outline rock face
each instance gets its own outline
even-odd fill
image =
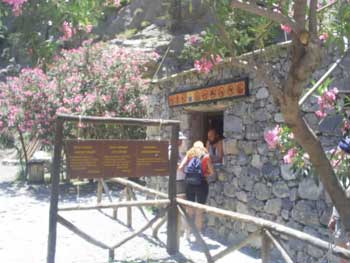
[[[267,200],[270,198],[271,193],[271,189],[265,184],[261,183],[256,183],[258,184],[255,184],[253,192],[255,193],[255,198],[262,201]]]
[[[223,128],[225,149],[224,166],[216,173],[222,178],[210,184],[208,204],[226,209],[245,213],[270,220],[304,231],[314,231],[315,235],[327,240],[328,234],[325,227],[331,211],[331,204],[324,193],[323,187],[315,185],[314,180],[292,173],[291,166],[283,163],[283,158],[278,151],[269,149],[264,139],[264,131],[272,128],[278,123],[283,123],[283,118],[274,104],[267,88],[261,87],[260,82],[249,76],[250,96],[224,101],[207,103],[200,106],[201,111],[210,111],[219,107],[223,114],[224,123]],[[230,80],[248,75],[230,65],[218,66],[212,73],[205,75],[198,74],[193,71],[173,76],[154,84],[155,91],[151,93],[154,104],[150,105],[151,118],[169,118],[181,120],[181,128],[190,138],[193,131],[197,129],[192,120],[181,116],[191,116],[191,110],[198,110],[198,106],[175,107],[169,108],[167,104],[167,96],[171,93],[189,87],[193,88],[214,85],[225,80]],[[247,236],[254,226],[244,226],[227,221],[217,220],[215,224],[216,234],[225,239],[234,239],[234,235],[241,236]],[[317,262],[322,253],[292,240],[287,240],[287,244],[295,262]],[[315,122],[312,116],[317,108],[317,101],[310,99],[305,107],[305,114],[309,114],[308,120]],[[273,64],[285,65],[287,57],[283,50],[276,53],[273,59]],[[336,145],[338,137],[325,135],[321,139],[323,145]],[[340,79],[350,74],[344,70],[335,74]],[[160,188],[166,190],[166,178],[161,178]],[[155,134],[148,133],[149,138],[159,138],[159,130]],[[169,138],[168,133],[164,133],[164,138]],[[213,224],[212,219],[208,224]],[[278,76],[284,73],[280,71]],[[314,125],[319,123],[310,123]],[[323,69],[327,68],[326,64]]]
[[[298,192],[299,196],[303,199],[312,200],[318,200],[322,192],[322,186],[320,185],[318,186],[312,178],[305,178],[307,179],[303,179],[299,185]]]

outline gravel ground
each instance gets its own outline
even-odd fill
[[[46,258],[49,203],[49,187],[44,185],[30,185],[13,181],[16,167],[0,166],[0,263],[36,263],[45,262]],[[174,256],[168,256],[165,246],[166,236],[166,229],[162,226],[159,236],[160,240],[152,238],[150,229],[115,251],[115,262],[125,263],[158,262],[170,263],[175,262],[206,262],[204,255],[196,243],[188,242],[186,238],[181,239],[180,253]],[[130,234],[130,230],[124,224],[126,216],[125,209],[120,209],[118,213],[120,221],[112,220],[109,216],[112,212],[106,209],[105,214],[97,211],[61,212],[63,216],[96,238],[107,244],[113,244]],[[62,226],[58,224],[56,262],[61,263],[79,262],[84,263],[98,263],[107,262],[107,251],[89,244]],[[61,187],[62,193],[60,201],[60,206],[83,204],[96,204],[96,184],[81,186],[79,199],[77,196],[76,187],[65,185]],[[257,263],[262,261],[241,252],[236,252],[222,259],[219,263],[233,262],[246,263]],[[133,229],[138,229],[146,223],[137,209],[133,209]],[[212,254],[223,249],[224,245],[205,237]],[[112,186],[113,193],[116,198],[118,193],[116,188]],[[151,211],[147,211],[148,217],[152,217]]]

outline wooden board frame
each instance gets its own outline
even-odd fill
[[[167,250],[169,254],[174,254],[178,252],[179,246],[177,238],[177,222],[178,214],[176,202],[176,175],[178,152],[177,144],[180,127],[180,122],[173,120],[159,120],[147,119],[125,118],[102,117],[69,115],[63,114],[56,115],[56,120],[54,150],[53,163],[51,175],[51,192],[49,218],[49,230],[47,252],[47,263],[55,263],[56,246],[57,236],[58,208],[60,170],[62,149],[63,147],[63,139],[64,122],[70,122],[99,123],[105,124],[110,123],[122,125],[142,126],[146,127],[151,126],[163,126],[171,127],[171,149],[169,166],[168,195],[170,203],[168,209]]]
[[[249,90],[249,80],[248,76],[243,78],[233,79],[229,81],[224,82],[209,86],[192,88],[188,90],[178,91],[169,94],[168,99],[168,103],[169,107],[177,107],[181,106],[194,105],[204,103],[208,103],[235,98],[245,97],[250,95]],[[172,100],[182,100],[179,102],[172,102]],[[199,98],[205,96],[201,93],[207,94],[204,98]],[[231,90],[231,94],[228,94],[228,90]],[[211,92],[215,92],[213,96],[211,96]],[[220,91],[222,88],[222,93],[220,96]],[[237,91],[236,89],[240,89],[242,91]]]
[[[113,139],[94,140],[96,139],[82,140],[64,140],[65,151],[67,160],[67,174],[69,179],[92,179],[122,177],[138,177],[165,176],[169,176],[169,142],[164,140],[129,140]]]

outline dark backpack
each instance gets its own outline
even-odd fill
[[[189,162],[185,168],[185,180],[186,184],[191,185],[199,185],[203,182],[204,178],[204,175],[202,169],[202,160],[204,156],[200,156],[202,157],[193,157]]]
[[[342,139],[341,140],[338,145],[339,147],[340,148],[345,152],[349,154],[350,154],[350,137],[346,137]]]

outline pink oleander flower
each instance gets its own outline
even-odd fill
[[[324,42],[325,41],[329,38],[329,36],[327,32],[323,32],[325,33],[322,33],[319,37],[320,40]]]
[[[74,36],[75,32],[75,31],[71,24],[66,21],[64,21],[62,25],[62,26],[61,30],[64,35],[60,38],[61,40],[66,41],[70,39]]]
[[[121,0],[114,0],[114,4],[117,8],[121,6]]]
[[[15,16],[17,16],[21,15],[22,11],[22,9],[23,5],[29,0],[2,0],[2,2],[7,4],[11,6],[12,6],[12,11]]]
[[[294,158],[297,154],[297,149],[295,148],[291,148],[293,149],[289,149],[286,155],[283,157],[284,163],[289,164],[291,164],[292,163]]]
[[[281,28],[284,32],[289,33],[293,32],[292,31],[292,29],[289,25],[285,25],[281,24]]]
[[[191,35],[188,40],[188,42],[192,45],[194,45],[198,43],[199,41],[199,40],[198,36],[194,35]]]
[[[350,131],[350,122],[347,120],[346,120],[343,125],[342,132],[344,133],[348,131]]]
[[[319,110],[315,112],[316,116],[320,118],[324,118],[328,115],[323,111]]]
[[[340,91],[336,88],[334,88],[330,90],[325,92],[323,95],[318,97],[317,99],[318,105],[319,103],[320,110],[316,111],[316,113],[317,117],[321,118],[325,118],[327,116],[326,109],[333,109],[335,106],[337,95],[339,92]]]
[[[276,125],[276,127],[272,130],[268,131],[265,133],[264,134],[264,138],[267,143],[268,144],[270,149],[272,149],[276,148],[279,142],[279,137],[281,130],[279,126],[280,125]]]
[[[93,25],[89,24],[85,26],[85,30],[87,33],[91,33],[93,28]]]
[[[203,58],[199,60],[197,60],[195,61],[194,66],[197,71],[202,73],[206,73],[206,74],[210,72],[214,65],[213,64],[211,61],[206,59],[207,58]]]
[[[274,7],[276,8],[273,8],[273,12],[277,13],[281,13],[281,11],[278,7]]]
[[[221,62],[222,60],[221,56],[218,55],[214,56],[213,53],[210,57],[210,59],[208,59],[204,57],[199,60],[196,60],[194,64],[195,69],[199,72],[202,73],[206,73],[206,74],[210,73],[210,72],[214,66],[215,65]]]

